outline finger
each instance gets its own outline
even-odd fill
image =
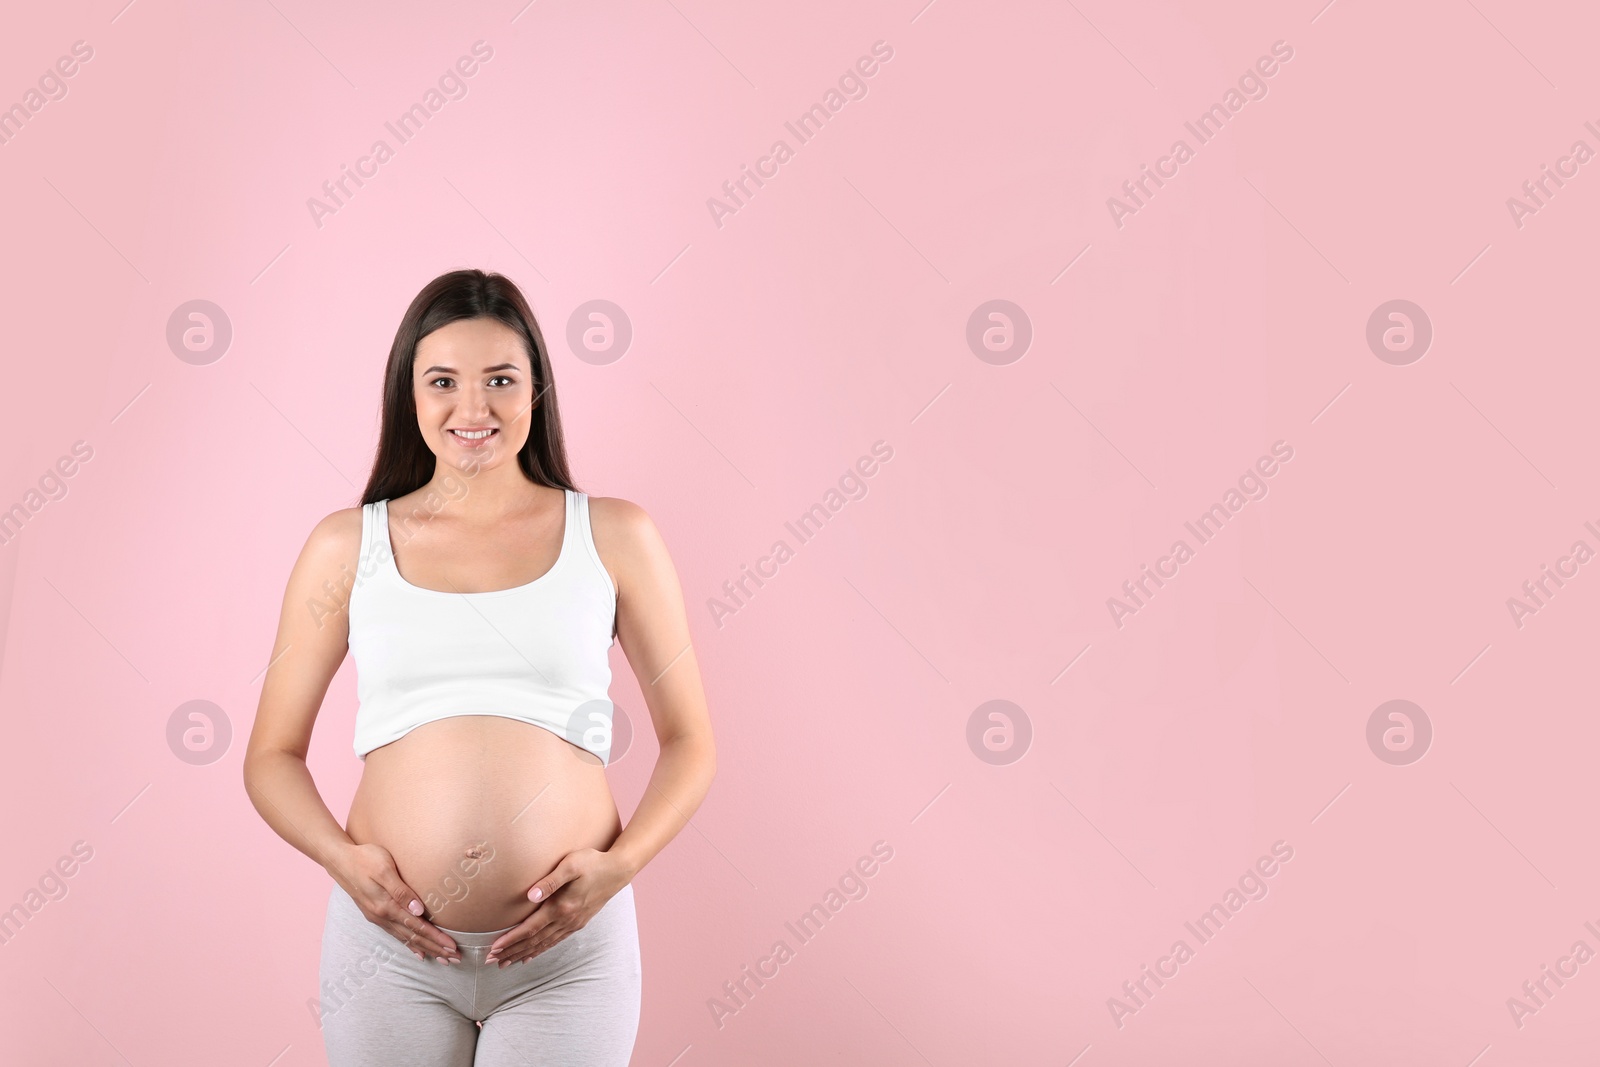
[[[527,962],[534,955],[529,944],[524,944],[524,946],[500,960],[498,965],[503,968]]]
[[[560,931],[554,935],[538,942],[528,951],[528,959],[537,956],[565,940],[571,934],[576,932],[576,928]]]
[[[396,908],[404,913],[394,917],[407,928],[417,932],[428,945],[437,947],[433,954],[459,958],[457,947],[452,939],[421,917],[425,909],[417,894],[400,879],[394,878],[391,883],[385,886]]]
[[[453,941],[428,922],[405,913],[401,913],[388,918],[393,933],[410,947],[418,949],[430,957],[442,957],[459,962],[460,954]]]
[[[503,964],[526,954],[550,923],[546,922],[531,928],[527,922],[502,936],[503,943],[497,947],[492,946],[486,958],[486,962],[497,962]]]
[[[396,879],[389,884],[383,886],[395,905],[412,916],[420,918],[425,914],[425,907],[418,896],[409,887]]]
[[[419,931],[429,944],[438,946],[440,950],[437,954],[459,962],[461,955],[458,947],[452,939],[431,923],[421,919],[409,919],[405,924],[408,928]]]
[[[414,916],[421,917],[425,912],[425,908],[417,894],[401,880],[395,878],[382,883],[385,890],[397,906]]]
[[[421,940],[402,927],[397,926],[392,932],[422,961],[432,961],[442,964],[460,964],[460,957],[447,954],[436,946]]]
[[[485,959],[485,963],[496,963],[504,966],[507,961],[512,959],[524,952],[532,943],[530,938],[520,938],[497,948],[491,948]]]
[[[502,934],[492,943],[486,956],[486,962],[493,962],[530,945],[543,929],[548,926],[551,920],[537,911],[520,924]]]
[[[426,960],[426,956],[413,934],[398,923],[385,920],[377,923],[391,936],[401,943],[406,950],[421,960]]]
[[[509,965],[527,962],[566,939],[577,928],[561,927],[550,923],[539,935],[525,939],[505,954],[505,965]]]
[[[527,894],[529,900],[537,902],[546,900],[561,886],[572,880],[575,875],[564,860],[545,877],[534,883]]]

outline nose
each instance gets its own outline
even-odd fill
[[[486,388],[482,386],[475,386],[464,389],[460,395],[459,406],[462,415],[468,417],[477,417],[489,415],[491,409],[490,400]]]

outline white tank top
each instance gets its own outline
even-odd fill
[[[567,489],[562,547],[554,567],[532,582],[509,589],[460,593],[425,589],[405,581],[395,565],[387,520],[387,500],[364,505],[362,549],[349,603],[349,648],[357,666],[358,707],[353,746],[358,758],[432,720],[468,714],[502,716],[542,727],[609,763],[613,706],[608,696],[616,591],[592,541],[587,495]]]

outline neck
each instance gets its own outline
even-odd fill
[[[430,508],[434,515],[471,525],[491,524],[512,513],[525,510],[542,496],[558,490],[529,481],[514,459],[490,469],[463,470],[436,463],[435,473],[419,491],[423,499],[432,501],[438,506]]]

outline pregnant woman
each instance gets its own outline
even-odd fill
[[[388,359],[378,451],[361,507],[335,511],[316,525],[293,567],[243,769],[249,799],[274,831],[324,868],[333,880],[323,931],[318,1014],[331,1067],[620,1067],[628,1063],[638,1026],[642,977],[631,879],[676,835],[704,799],[715,771],[714,744],[678,580],[658,530],[639,506],[577,492],[569,473],[549,356],[539,327],[519,289],[503,276],[464,269],[443,275],[422,288],[401,321]],[[349,650],[356,662],[358,705],[353,736],[363,773],[343,828],[322,801],[305,763],[314,723],[329,683]],[[640,681],[660,753],[636,811],[624,830],[605,775],[614,753],[608,650],[615,639]]]

